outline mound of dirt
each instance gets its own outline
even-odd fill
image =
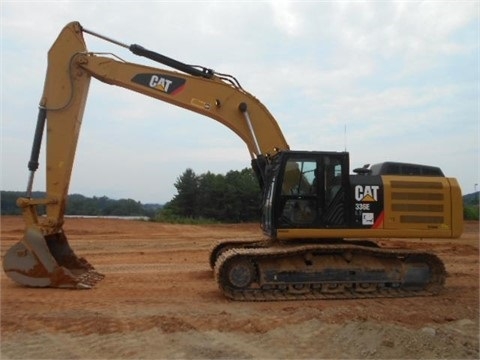
[[[107,277],[93,289],[82,291],[55,289],[33,289],[18,286],[1,273],[1,359],[10,359],[258,359],[367,358],[385,359],[424,358],[479,359],[479,280],[478,223],[467,223],[465,233],[460,239],[444,240],[436,239],[382,240],[383,245],[433,251],[444,261],[449,275],[444,291],[439,296],[418,298],[270,302],[233,302],[223,297],[218,289],[208,264],[209,249],[216,240],[230,238],[251,238],[262,236],[258,224],[200,226],[163,224],[129,220],[67,218],[65,228],[70,244],[78,255],[84,257]],[[1,217],[1,254],[21,238],[23,230],[22,217]]]

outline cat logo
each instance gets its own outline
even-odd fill
[[[172,83],[172,81],[167,79],[163,77],[159,77],[158,75],[152,75],[149,84],[150,87],[155,88],[161,91],[169,93],[168,92],[169,87]]]
[[[186,79],[165,74],[155,73],[141,73],[134,76],[131,81],[138,84],[154,89],[167,94],[174,95],[178,93],[183,89],[186,82]]]
[[[355,186],[355,200],[359,202],[373,202],[378,201],[378,191],[380,187],[381,186],[375,185],[359,185]]]

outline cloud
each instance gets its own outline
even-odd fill
[[[269,5],[271,6],[273,12],[273,16],[274,24],[283,32],[288,36],[292,36],[293,37],[301,35],[304,32],[302,31],[303,17],[296,10],[293,3],[289,1],[285,0],[276,0],[274,1],[270,1]]]
[[[85,27],[127,44],[135,43],[187,63],[201,65],[234,75],[245,89],[261,100],[276,117],[292,148],[314,150],[343,150],[346,146],[356,167],[368,162],[392,159],[417,160],[422,163],[434,162],[458,178],[467,191],[478,179],[478,169],[470,165],[478,161],[478,44],[479,3],[470,1],[434,2],[386,2],[364,1],[340,2],[277,1],[263,2],[237,1],[168,2],[80,1],[30,2],[2,1],[2,189],[21,190],[26,180],[26,169],[45,72],[47,51],[63,26],[76,19]],[[71,190],[89,195],[126,196],[142,201],[168,201],[173,195],[175,179],[189,166],[199,173],[205,170],[224,172],[249,166],[250,160],[244,144],[230,131],[215,121],[137,94],[93,81],[91,87],[80,138]],[[126,61],[163,67],[147,59],[136,57],[127,50],[86,35],[89,50],[112,52]],[[44,185],[43,175],[38,175],[36,185],[40,190]]]

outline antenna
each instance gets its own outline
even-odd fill
[[[344,128],[344,151],[347,152],[347,125],[345,121]]]

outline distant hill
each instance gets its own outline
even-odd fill
[[[479,205],[480,191],[479,191],[469,194],[463,196],[463,200],[464,204],[469,205]]]
[[[66,215],[80,215],[103,216],[142,216],[151,218],[155,216],[158,211],[164,206],[160,204],[143,204],[132,199],[118,199],[120,200],[111,199],[105,196],[99,197],[88,197],[78,194],[72,194],[68,196]],[[1,191],[0,197],[1,207],[1,215],[14,215],[21,214],[21,210],[16,204],[17,198],[25,196],[25,192],[11,191]],[[37,198],[41,198],[45,196],[45,192],[33,192],[32,197]]]
[[[479,201],[480,193],[479,191],[463,196],[464,210],[464,219],[471,220],[480,220]]]

